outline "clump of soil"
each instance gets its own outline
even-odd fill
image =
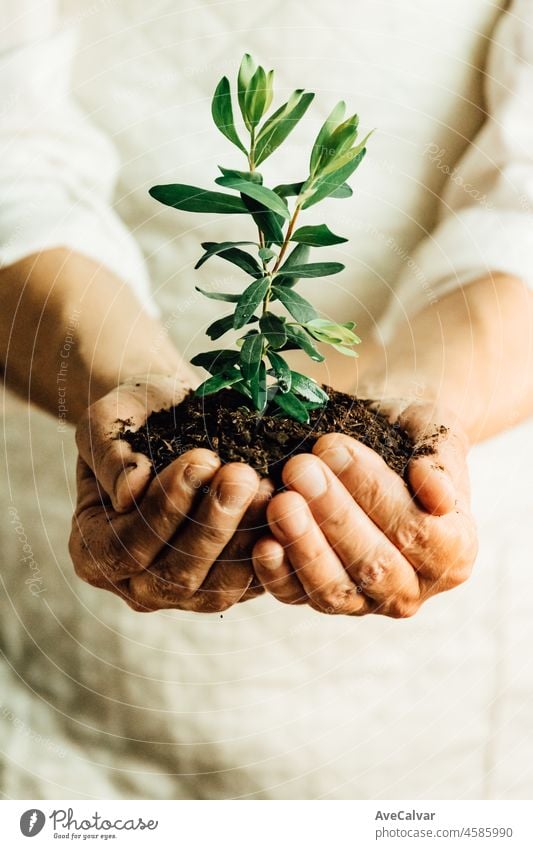
[[[310,412],[310,425],[302,424],[288,417],[267,414],[260,416],[247,407],[242,395],[232,390],[224,390],[215,395],[199,398],[191,391],[182,403],[170,409],[152,413],[145,424],[136,432],[125,430],[120,436],[129,442],[133,449],[149,457],[156,473],[186,451],[196,447],[204,447],[217,452],[223,462],[245,461],[263,476],[270,475],[279,485],[283,464],[292,455],[311,451],[316,440],[323,434],[337,431],[354,437],[377,452],[394,471],[405,477],[408,462],[419,450],[403,430],[389,422],[385,416],[371,409],[371,402],[326,388],[330,399],[326,407]]]

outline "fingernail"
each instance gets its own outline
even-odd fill
[[[309,512],[305,505],[301,504],[281,516],[276,518],[275,522],[276,528],[279,533],[283,538],[285,542],[290,542],[302,535],[307,529],[309,522]]]
[[[207,459],[205,463],[199,464],[189,464],[184,468],[183,478],[184,482],[192,489],[197,489],[205,484],[218,468],[219,464],[214,456],[212,459]]]
[[[215,495],[224,509],[230,511],[239,511],[249,503],[255,491],[251,488],[241,483],[235,483],[227,481],[222,481],[218,486]]]
[[[319,460],[314,460],[305,463],[298,472],[298,475],[289,481],[293,487],[306,498],[310,499],[325,494],[328,488],[328,480]]]
[[[340,445],[337,447],[328,449],[320,455],[323,460],[334,473],[338,475],[353,461],[353,457],[349,449],[346,446]]]

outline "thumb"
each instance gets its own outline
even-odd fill
[[[408,432],[415,442],[416,448],[408,469],[408,478],[413,494],[426,511],[434,515],[443,515],[456,509],[457,501],[468,500],[469,492],[468,472],[466,461],[468,446],[468,441],[460,426],[446,415],[438,414],[438,420],[451,421],[450,425],[435,424],[435,411],[431,410],[433,422],[429,416],[426,405],[413,405],[405,410],[400,417],[399,424]]]
[[[124,429],[138,429],[146,420],[152,411],[170,407],[182,399],[187,390],[185,386],[174,378],[160,376],[156,378],[133,380],[118,387],[89,407],[79,422],[76,433],[76,440],[80,456],[92,470],[100,486],[110,498],[114,509],[118,512],[127,512],[143,494],[153,475],[152,465],[148,457],[133,450],[128,442],[120,438]]]

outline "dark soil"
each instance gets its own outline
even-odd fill
[[[398,427],[389,423],[385,416],[371,409],[371,402],[340,393],[325,387],[330,397],[327,407],[310,412],[310,425],[305,425],[286,417],[268,415],[258,416],[246,406],[241,395],[231,390],[224,390],[216,395],[199,398],[191,392],[181,404],[171,409],[152,413],[144,426],[135,432],[126,430],[120,436],[129,442],[135,451],[146,454],[151,460],[156,473],[184,452],[195,447],[203,447],[216,451],[224,462],[242,461],[248,463],[262,475],[270,475],[279,485],[283,464],[291,455],[310,451],[317,438],[329,432],[340,432],[356,438],[377,452],[393,470],[405,477],[407,465],[414,453],[428,453],[427,445],[416,448],[407,434]]]

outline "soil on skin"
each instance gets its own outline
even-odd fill
[[[331,398],[326,408],[310,412],[310,424],[304,425],[290,418],[270,415],[259,416],[246,406],[241,395],[231,390],[224,390],[216,395],[199,398],[191,392],[182,403],[172,409],[152,413],[144,426],[135,432],[125,429],[119,437],[128,441],[134,450],[149,457],[156,473],[186,451],[196,447],[204,447],[215,451],[224,462],[242,461],[248,463],[261,475],[270,475],[279,486],[281,478],[281,470],[286,460],[294,454],[310,452],[316,440],[323,434],[337,431],[354,437],[377,452],[394,471],[405,477],[407,465],[415,453],[431,453],[427,444],[416,448],[407,434],[398,427],[389,423],[385,416],[371,409],[370,402],[325,387]]]

